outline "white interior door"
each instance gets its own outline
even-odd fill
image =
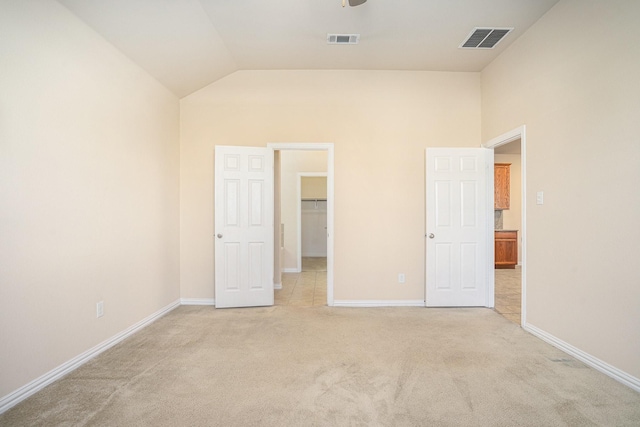
[[[274,236],[273,213],[273,193],[274,189],[273,150],[269,148],[215,146],[215,304],[217,308],[273,305],[274,300],[273,279],[273,242]]]
[[[487,306],[487,269],[491,254],[489,242],[490,218],[487,197],[489,167],[493,168],[493,151],[482,148],[427,148],[426,156],[426,306]]]

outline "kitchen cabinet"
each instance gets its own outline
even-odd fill
[[[494,210],[506,210],[510,209],[510,163],[494,163]]]
[[[518,262],[518,243],[517,230],[495,230],[495,234],[494,238],[495,242],[495,268],[507,268],[514,269]]]

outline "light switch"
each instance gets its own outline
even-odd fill
[[[539,205],[543,205],[544,201],[544,196],[543,191],[538,191],[536,197],[536,204]]]

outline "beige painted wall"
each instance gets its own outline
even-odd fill
[[[523,124],[527,126],[527,228],[528,236],[527,279],[527,317],[529,323],[635,377],[640,379],[640,264],[637,259],[640,252],[640,200],[638,188],[640,181],[640,142],[638,128],[640,113],[640,50],[637,45],[640,38],[640,1],[562,0],[482,72],[483,140],[488,140]],[[544,191],[544,205],[535,205],[537,191]]]
[[[518,230],[518,263],[521,264],[522,260],[522,232],[521,217],[522,211],[521,206],[522,202],[521,191],[521,155],[515,154],[494,154],[494,163],[510,163],[510,209],[502,211],[503,217],[503,229]]]
[[[335,298],[339,300],[403,300],[424,298],[424,205],[424,149],[430,146],[480,146],[480,77],[478,73],[372,71],[345,71],[245,71],[237,72],[181,100],[181,296],[191,298],[212,298],[214,293],[213,192],[213,153],[215,144],[263,146],[270,142],[330,142],[335,144]],[[397,284],[398,272],[406,273],[406,284]]]
[[[3,2],[0,22],[0,228],[0,398],[119,333],[179,298],[178,214],[179,193],[179,104],[176,98],[55,1],[14,1]],[[96,319],[96,302],[104,300],[104,317]]]
[[[302,177],[301,188],[301,199],[327,199],[327,177]]]
[[[284,256],[283,269],[297,269],[298,233],[298,215],[297,211],[298,201],[298,174],[304,172],[327,172],[327,151],[309,151],[283,150],[281,153],[281,186],[282,190],[281,205],[282,222],[284,225]]]

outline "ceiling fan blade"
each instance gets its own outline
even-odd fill
[[[362,4],[366,2],[368,0],[349,0],[349,5],[353,7],[353,6],[357,6]]]

